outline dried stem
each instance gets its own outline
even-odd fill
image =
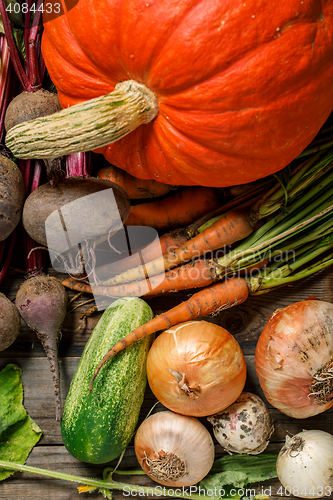
[[[178,456],[172,453],[167,453],[162,450],[158,453],[158,458],[147,458],[146,452],[142,462],[146,463],[149,469],[149,474],[154,478],[158,480],[166,481],[170,481],[174,482],[184,477],[188,474],[185,461],[181,460]]]
[[[333,359],[329,363],[316,372],[314,376],[314,380],[312,384],[310,389],[311,391],[308,397],[313,396],[316,401],[324,404],[333,399]]]

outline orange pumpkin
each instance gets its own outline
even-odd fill
[[[49,73],[58,90],[61,105],[65,107],[111,92],[118,82],[132,79],[144,84],[156,95],[159,109],[158,115],[148,124],[142,125],[118,141],[99,149],[111,163],[142,179],[154,179],[167,184],[184,185],[224,186],[249,182],[280,170],[296,157],[312,140],[333,109],[333,0],[98,0],[80,0],[64,15],[45,14],[42,50]]]

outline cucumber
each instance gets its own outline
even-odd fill
[[[86,345],[74,376],[65,402],[61,425],[61,433],[64,445],[71,455],[84,462],[95,464],[104,464],[118,457],[126,448],[134,433],[143,401],[146,384],[146,360],[152,340],[151,335],[133,344],[106,363],[95,380],[92,392],[88,392],[90,380],[99,362],[111,347],[131,331],[153,318],[153,311],[141,298],[126,298],[116,300],[106,309],[93,331]]]

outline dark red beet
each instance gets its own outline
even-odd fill
[[[5,240],[13,231],[21,218],[22,209],[25,197],[25,192],[23,178],[21,172],[14,162],[2,154],[0,154],[0,241]]]
[[[91,238],[102,234],[106,234],[112,229],[114,225],[119,229],[119,215],[122,222],[125,222],[130,212],[130,201],[125,191],[120,187],[108,180],[90,177],[86,178],[82,177],[71,177],[63,180],[54,185],[47,183],[40,186],[31,193],[25,201],[23,210],[22,219],[23,225],[26,231],[32,239],[42,245],[47,246],[47,241],[45,223],[48,217],[53,213],[57,213],[67,206],[73,206],[72,202],[85,200],[83,205],[75,215],[84,225],[86,238]],[[112,188],[116,204],[115,207],[115,214],[110,211],[109,197],[91,197],[87,199],[89,195],[106,192]],[[76,209],[74,204],[74,216]],[[90,216],[94,213],[94,217]]]
[[[21,322],[20,316],[16,307],[4,294],[0,293],[0,351],[7,349],[16,339],[19,334],[20,330]]]
[[[60,329],[65,317],[67,309],[67,294],[65,289],[58,279],[49,276],[39,275],[27,279],[21,286],[16,295],[16,306],[22,317],[31,329],[35,331],[44,348],[50,363],[50,369],[53,375],[56,410],[56,420],[60,422],[61,410],[60,387],[60,376],[58,354],[58,345],[60,337]]]
[[[5,128],[7,132],[16,125],[26,121],[52,114],[61,109],[61,107],[57,95],[51,92],[42,89],[34,92],[27,92],[25,91],[17,95],[9,104],[6,110],[5,119]]]
[[[52,114],[61,109],[61,107],[57,95],[44,89],[41,89],[33,92],[29,91],[24,91],[16,96],[9,104],[6,110],[5,119],[5,128],[7,132],[13,127],[23,122]],[[46,166],[48,177],[52,183],[56,182],[62,178],[65,174],[61,171],[62,165],[62,157],[58,158],[53,158],[45,159],[44,162]]]

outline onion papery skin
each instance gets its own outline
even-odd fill
[[[313,498],[331,497],[333,486],[333,436],[327,432],[313,429],[311,430],[305,430],[291,437],[287,436],[285,444],[279,453],[276,464],[277,474],[279,479],[285,490],[290,492],[294,496],[302,498]]]
[[[275,312],[268,321],[258,340],[255,353],[255,367],[259,382],[269,403],[283,413],[294,418],[303,419],[322,413],[333,406],[333,381],[332,377],[333,369],[333,305],[328,302],[315,299],[307,299],[293,304]],[[315,394],[320,386],[312,387],[316,381],[314,377],[319,375],[322,368],[329,372],[328,383],[328,389],[325,399],[321,402]]]
[[[165,331],[156,338],[149,352],[147,362],[147,374],[150,387],[157,399],[168,409],[180,414],[198,417],[208,416],[221,411],[233,403],[240,395],[244,387],[246,378],[246,362],[242,351],[236,339],[224,328],[206,321],[188,321],[177,325]],[[184,380],[179,383],[174,375],[178,372]]]
[[[196,484],[208,474],[213,464],[215,455],[213,440],[209,432],[202,423],[192,417],[180,415],[170,411],[162,411],[148,417],[140,426],[136,434],[134,443],[135,451],[139,464],[149,477],[160,484],[167,486],[190,486]],[[151,473],[146,459],[156,459],[161,451],[167,453],[172,453],[185,463],[187,474],[176,480],[169,480],[157,479]]]

